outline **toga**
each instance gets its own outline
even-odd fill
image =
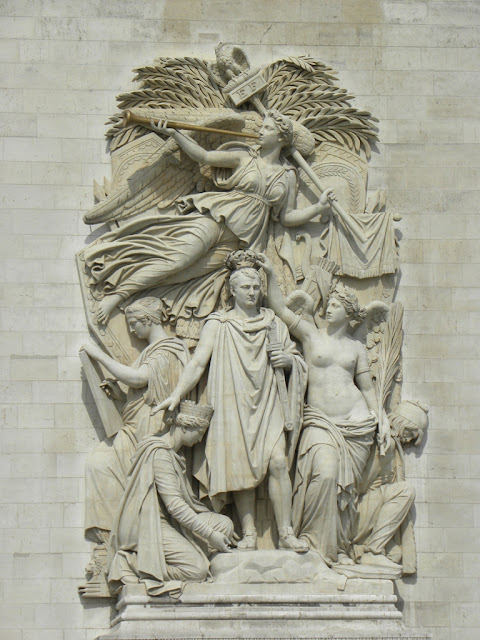
[[[218,322],[218,328],[211,358],[207,389],[208,402],[215,408],[206,439],[204,463],[195,475],[209,494],[216,511],[224,505],[227,492],[252,489],[258,486],[266,476],[271,454],[280,437],[284,437],[284,418],[278,393],[274,370],[267,352],[267,327],[275,321],[280,349],[293,355],[293,363],[288,382],[288,402],[294,423],[288,447],[295,447],[301,422],[301,413],[307,377],[307,368],[289,335],[286,325],[269,309],[262,308],[256,317],[244,319],[234,318],[224,311],[210,314],[208,322]]]

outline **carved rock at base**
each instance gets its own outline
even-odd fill
[[[243,584],[279,584],[312,583],[321,582],[330,584],[332,589],[344,590],[346,579],[328,568],[319,555],[311,551],[301,555],[291,551],[264,550],[259,553],[254,551],[248,552],[234,552],[230,554],[218,554],[210,560],[210,569],[214,583]]]

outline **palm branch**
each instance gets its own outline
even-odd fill
[[[318,143],[328,141],[343,145],[358,152],[361,148],[369,158],[372,143],[378,140],[375,124],[378,120],[367,111],[363,111],[351,106],[349,101],[354,97],[345,90],[336,86],[336,78],[331,72],[331,68],[307,56],[295,58],[285,58],[274,63],[265,69],[265,76],[268,81],[268,86],[261,98],[263,103],[298,121],[311,131]]]
[[[403,337],[403,306],[399,302],[392,304],[390,309],[378,355],[377,384],[377,395],[379,407],[379,418],[382,410],[386,407],[387,401],[393,389],[393,383],[400,369],[401,359],[401,352]]]

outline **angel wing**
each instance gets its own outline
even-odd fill
[[[203,175],[200,167],[181,151],[173,140],[164,140],[158,135],[148,137],[132,141],[121,150],[115,151],[118,165],[118,156],[124,156],[115,172],[113,183],[117,187],[101,201],[85,214],[84,221],[89,225],[122,220],[136,216],[147,210],[157,207],[168,207],[177,197],[193,192]],[[141,110],[138,114],[156,118],[169,119],[173,113],[176,118],[209,127],[230,129],[241,131],[246,124],[243,116],[232,111],[212,112],[208,110],[186,111]],[[221,135],[213,134],[194,134],[209,148],[215,148],[223,141]],[[130,167],[135,164],[137,156],[143,157],[143,165],[131,175],[127,174]],[[142,147],[148,147],[146,152]]]

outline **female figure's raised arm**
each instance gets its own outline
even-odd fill
[[[188,156],[198,163],[205,164],[212,166],[231,168],[237,168],[247,156],[247,153],[242,151],[207,151],[191,138],[182,133],[178,130],[166,127],[164,122],[155,128],[162,134],[172,137]]]
[[[263,269],[267,277],[267,294],[270,307],[279,318],[286,324],[289,329],[290,333],[302,341],[306,339],[308,334],[310,334],[312,327],[309,323],[303,320],[286,306],[284,299],[276,278],[272,264],[265,254],[258,254],[257,260]]]
[[[147,385],[149,378],[149,367],[145,364],[136,369],[118,362],[105,353],[103,350],[92,342],[84,344],[80,349],[86,352],[89,356],[102,364],[116,379],[132,388],[141,388]]]

